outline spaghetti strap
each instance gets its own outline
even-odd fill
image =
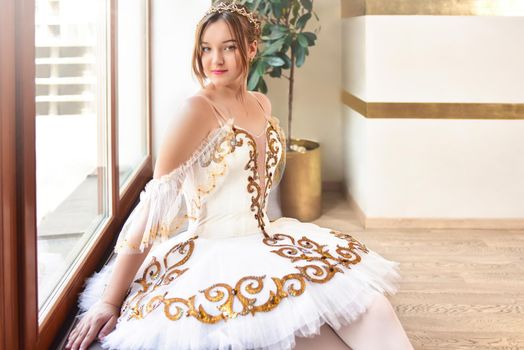
[[[263,106],[258,98],[253,92],[248,90],[249,93],[254,97],[261,108],[264,114],[265,119],[268,121],[269,121],[269,117],[270,117],[266,112]]]
[[[207,96],[199,94],[196,94],[196,96],[199,96],[204,98],[210,105],[214,111],[214,115],[218,122],[220,126],[222,126],[226,123],[227,119],[223,113]]]

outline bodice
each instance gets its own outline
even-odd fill
[[[126,252],[133,253],[141,252],[158,238],[163,241],[187,228],[186,232],[187,236],[195,236],[215,238],[246,235],[258,232],[268,236],[267,200],[271,190],[281,179],[285,166],[285,137],[276,118],[268,116],[265,131],[259,139],[233,123],[233,118],[229,119],[209,134],[201,143],[188,160],[168,174],[156,179],[150,180],[140,195],[140,200],[124,224],[114,249],[118,253]],[[184,201],[187,213],[183,215],[181,209]]]
[[[267,213],[268,197],[275,181],[280,179],[283,168],[283,159],[285,155],[279,127],[273,120],[268,121],[263,134],[258,137],[244,129],[234,125],[231,118],[224,127],[227,131],[222,139],[215,143],[213,151],[199,161],[200,171],[195,177],[187,179],[183,189],[190,224],[189,229],[195,236],[215,238],[243,235],[259,232],[266,235],[266,228],[269,224]],[[202,196],[206,196],[206,200],[202,203]]]

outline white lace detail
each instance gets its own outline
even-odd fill
[[[156,179],[151,179],[141,193],[139,202],[128,217],[123,226],[114,249],[116,253],[140,254],[158,238],[163,241],[169,238],[183,223],[188,221],[188,217],[179,215],[182,204],[183,195],[181,190],[184,182],[188,177],[194,177],[199,164],[198,160],[209,158],[209,154],[214,152],[215,147],[232,129],[232,120],[228,120],[225,124],[215,129],[202,141],[200,145],[185,162],[169,173]]]

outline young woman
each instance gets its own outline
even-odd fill
[[[118,254],[114,262],[92,277],[80,297],[80,308],[85,312],[70,336],[67,348],[85,350],[93,340],[99,339],[105,348],[123,349],[288,349],[295,346],[295,336],[314,336],[325,322],[353,349],[412,349],[410,342],[384,293],[395,294],[399,278],[398,263],[387,260],[346,233],[285,217],[270,222],[266,214],[268,193],[281,179],[285,161],[285,137],[276,119],[271,116],[271,103],[263,94],[246,91],[246,82],[249,65],[257,53],[257,39],[260,34],[260,22],[241,5],[221,3],[208,11],[197,26],[193,56],[193,70],[203,88],[187,100],[166,136],[158,156],[153,177],[141,194],[139,202],[122,228],[115,250]]]

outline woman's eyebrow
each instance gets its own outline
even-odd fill
[[[223,43],[226,43],[231,41],[236,42],[236,40],[234,39],[231,39],[223,41]],[[209,44],[208,42],[202,41],[202,44]]]

